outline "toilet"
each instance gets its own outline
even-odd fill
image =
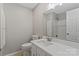
[[[22,50],[27,50],[31,49],[31,47],[32,43],[24,43],[22,46]]]
[[[24,56],[30,56],[31,54],[31,49],[32,43],[28,42],[30,43],[25,43],[21,45],[21,49],[23,53],[21,54]],[[38,36],[36,35],[32,35],[32,40],[37,40],[38,38]]]
[[[30,56],[31,54],[31,47],[32,43],[25,43],[21,45],[21,49],[23,57],[24,56]]]

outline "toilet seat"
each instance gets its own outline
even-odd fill
[[[33,43],[25,43],[21,46],[22,48],[22,50],[29,50],[31,48],[32,44]]]

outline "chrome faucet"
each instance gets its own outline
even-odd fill
[[[47,41],[52,41],[52,37],[47,37]]]

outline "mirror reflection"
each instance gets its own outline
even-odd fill
[[[58,38],[59,39],[72,41],[77,42],[79,42],[78,38],[79,36],[78,37],[79,33],[79,29],[78,31],[79,27],[79,23],[78,25],[79,21],[79,16],[78,18],[79,12],[79,4],[77,3],[66,3],[60,4],[56,3],[58,4],[54,3],[55,4],[51,3],[53,4],[49,4],[48,9],[44,14],[46,15],[44,15],[47,21],[46,26],[47,24],[47,36],[52,37]]]

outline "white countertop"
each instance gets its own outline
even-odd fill
[[[41,40],[37,40],[31,41],[31,42],[43,50],[51,55],[58,56],[79,56],[79,49],[75,48],[72,47],[67,45],[55,42],[52,41],[53,45],[45,46],[37,42],[42,41],[44,40],[39,39]]]

